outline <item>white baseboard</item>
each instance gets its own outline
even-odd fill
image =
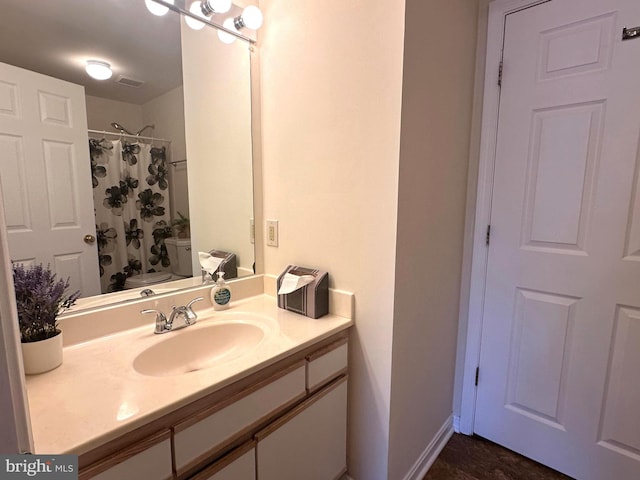
[[[431,466],[434,462],[454,432],[453,425],[454,416],[450,416],[445,422],[420,456],[414,465],[404,478],[404,480],[422,480]]]
[[[460,416],[458,415],[454,415],[453,418],[453,431],[456,433],[461,433],[460,424]]]

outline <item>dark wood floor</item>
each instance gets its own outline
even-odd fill
[[[564,475],[493,443],[479,437],[471,437],[458,434],[454,434],[430,469],[424,480],[571,480],[569,476]]]

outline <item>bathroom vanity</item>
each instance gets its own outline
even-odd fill
[[[141,325],[88,339],[77,332],[78,319],[67,323],[74,343],[65,348],[63,366],[46,374],[26,377],[36,453],[78,453],[81,479],[167,479],[264,480],[294,478],[334,480],[346,473],[347,409],[347,360],[350,317],[333,314],[314,320],[277,308],[275,298],[261,293],[235,302],[227,312],[216,312],[203,301],[193,306],[199,316],[197,324],[162,335],[153,335],[153,320],[147,317]],[[98,313],[116,318],[135,314],[137,323],[141,306],[163,309],[163,299],[152,299],[121,307],[119,312]]]

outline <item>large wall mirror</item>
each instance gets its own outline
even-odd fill
[[[225,259],[227,278],[255,273],[251,115],[251,46],[240,39],[231,44],[220,43],[215,29],[190,30],[175,11],[159,18],[149,13],[143,0],[58,0],[54,2],[3,1],[0,35],[0,173],[9,237],[9,248],[13,262],[49,264],[62,277],[70,276],[73,289],[83,291],[76,310],[139,297],[146,288],[158,294],[202,284],[197,252],[206,251]],[[113,76],[104,82],[90,78],[84,68],[90,58],[111,63]],[[77,90],[58,80],[81,86],[80,108],[76,104]],[[89,219],[82,220],[81,210],[88,211]],[[30,88],[35,92],[31,101],[27,92]]]

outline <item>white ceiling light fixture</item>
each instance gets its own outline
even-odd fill
[[[218,36],[220,41],[226,44],[232,44],[236,39],[236,37],[222,30],[218,30]],[[229,30],[233,31],[237,31],[235,27],[235,23],[233,18],[227,18],[223,23],[223,27]]]
[[[106,62],[97,60],[87,60],[85,69],[88,75],[97,80],[105,80],[110,79],[113,73],[110,64]]]
[[[209,20],[214,15],[228,12],[231,8],[232,4],[231,0],[205,0],[199,1],[199,0],[192,3],[189,9],[191,13],[199,17]],[[185,21],[189,27],[195,30],[199,30],[203,28],[205,24],[191,17],[185,16]]]
[[[186,25],[195,30],[202,30],[206,24],[218,29],[218,36],[223,43],[231,44],[238,38],[253,44],[256,42],[257,35],[255,31],[263,25],[263,14],[257,6],[250,5],[243,9],[233,3],[233,0],[182,0],[178,2],[174,0],[145,0],[146,5],[150,12],[156,15],[164,15],[170,10],[176,12],[184,17]]]
[[[201,5],[201,10],[203,14],[208,17],[212,15],[224,13],[228,12],[231,8],[232,4],[232,0],[202,0]]]
[[[145,0],[145,4],[148,10],[153,14],[157,16],[162,16],[169,12],[169,8],[166,6],[158,3],[153,0]],[[162,0],[169,4],[174,5],[174,0]]]
[[[207,18],[203,12],[202,5],[202,1],[195,1],[190,5],[189,11],[195,15],[205,19]],[[204,28],[205,24],[191,17],[185,16],[184,18],[186,23],[191,29],[196,30],[200,30]]]
[[[256,6],[250,5],[243,10],[242,14],[234,19],[235,29],[240,30],[243,28],[247,28],[252,30],[256,30],[262,26],[263,22],[263,15],[260,9]]]

